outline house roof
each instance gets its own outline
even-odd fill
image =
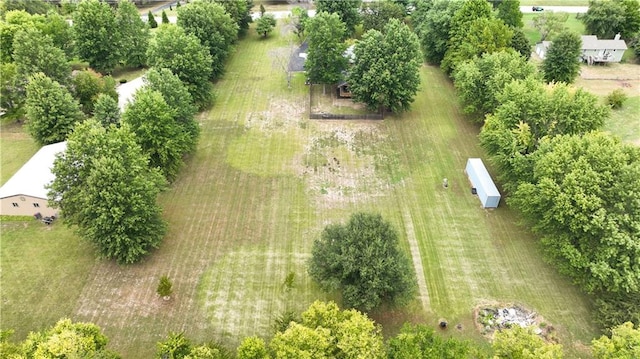
[[[582,43],[581,50],[626,50],[627,46],[624,40],[620,40],[610,39],[607,40],[603,39],[597,39],[597,36],[593,35],[583,35],[581,37]],[[548,49],[552,42],[550,41],[543,41],[542,44],[543,48]]]
[[[626,50],[627,46],[624,40],[606,39],[599,39],[594,35],[581,35],[582,43],[582,50]]]
[[[53,164],[57,154],[65,151],[67,143],[66,141],[44,146],[15,173],[0,189],[0,198],[4,198],[12,196],[21,195],[46,199],[48,190],[44,187],[56,178],[52,172]]]

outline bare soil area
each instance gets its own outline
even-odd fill
[[[581,66],[579,78],[576,81],[576,85],[585,89],[597,95],[603,96],[607,95],[616,89],[621,89],[629,96],[636,96],[640,95],[640,65],[630,64],[607,64],[605,65]]]

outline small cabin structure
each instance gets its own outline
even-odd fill
[[[348,83],[344,81],[338,84],[336,90],[338,99],[339,98],[351,98],[352,96],[351,92],[350,92]]]
[[[52,182],[55,177],[52,171],[53,164],[57,154],[65,151],[67,142],[60,142],[44,146],[15,173],[0,189],[0,214],[8,215],[34,216],[37,214],[44,216],[52,216],[56,215],[57,210],[48,206],[47,191],[46,186]]]
[[[466,165],[465,172],[468,177],[472,187],[471,191],[477,195],[482,204],[483,208],[497,208],[499,204],[501,196],[486,168],[484,164],[480,158],[469,158]]]

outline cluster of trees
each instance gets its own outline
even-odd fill
[[[539,234],[548,259],[595,299],[597,320],[607,329],[627,321],[639,324],[640,301],[640,247],[638,243],[640,236],[640,164],[640,150],[600,131],[611,110],[594,95],[568,85],[576,76],[579,64],[576,59],[580,51],[580,37],[576,34],[560,31],[548,53],[540,73],[519,53],[508,47],[467,56],[466,47],[478,48],[475,37],[463,33],[481,19],[491,19],[490,7],[481,0],[464,3],[451,13],[450,32],[459,42],[447,44],[441,61],[453,60],[444,68],[453,70],[452,76],[465,112],[483,124],[479,140],[499,170],[503,187],[509,194],[508,203],[520,210],[535,232]],[[466,18],[475,19],[462,26],[459,21]]]
[[[608,39],[614,38],[615,35],[620,34],[622,39],[625,39],[635,53],[636,57],[640,58],[640,2],[633,0],[590,0],[588,11],[580,17],[585,26],[587,32],[598,36],[599,38]]]
[[[384,341],[381,327],[364,314],[356,310],[342,310],[334,303],[316,301],[297,318],[290,321],[268,340],[258,337],[245,337],[235,350],[230,350],[217,343],[195,344],[182,333],[170,333],[166,339],[157,343],[156,358],[191,359],[255,359],[316,358],[426,359],[535,358],[563,359],[562,345],[545,342],[529,330],[518,326],[496,333],[490,349],[472,342],[443,337],[437,334],[429,326],[405,324],[398,334]],[[50,328],[40,332],[31,332],[23,342],[15,343],[10,341],[11,331],[0,332],[0,352],[7,358],[102,358],[119,359],[120,355],[106,349],[108,340],[99,327],[91,323],[74,323],[64,318]],[[592,352],[595,359],[618,358],[637,358],[640,354],[640,330],[628,322],[613,328],[611,337],[603,336],[592,341]]]
[[[308,39],[309,47],[307,60],[305,66],[308,80],[312,83],[328,84],[332,85],[342,80],[347,81],[354,100],[364,103],[372,110],[389,110],[393,112],[408,110],[420,86],[419,71],[421,63],[420,45],[416,36],[402,20],[406,13],[406,8],[398,1],[387,0],[364,5],[362,15],[366,31],[361,40],[355,43],[353,58],[347,59],[344,54],[347,47],[346,39],[353,34],[355,28],[361,21],[360,11],[361,1],[339,1],[321,0],[317,2],[318,12],[316,16],[305,21],[303,27]]]

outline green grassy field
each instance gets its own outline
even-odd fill
[[[611,117],[605,124],[605,130],[606,130],[616,135],[621,139],[626,142],[632,143],[640,146],[640,122],[638,119],[638,114],[640,114],[640,96],[628,98],[625,102],[623,108],[612,111]]]
[[[322,294],[305,273],[311,246],[326,224],[344,220],[354,211],[376,211],[392,222],[400,233],[404,249],[410,253],[418,273],[420,291],[415,301],[405,308],[371,313],[391,336],[405,320],[436,325],[440,317],[463,327],[460,331],[453,329],[450,335],[485,342],[471,320],[474,307],[487,302],[516,302],[535,310],[557,329],[558,336],[572,357],[585,355],[581,348],[598,333],[591,323],[587,298],[543,261],[533,236],[517,224],[520,218],[503,204],[498,210],[485,210],[471,193],[463,168],[468,157],[487,157],[477,144],[478,127],[466,121],[460,111],[452,85],[437,67],[422,67],[422,87],[411,112],[379,121],[311,121],[305,118],[308,95],[302,74],[295,76],[290,90],[284,73],[275,66],[273,48],[286,46],[286,41],[276,35],[263,41],[251,33],[238,47],[228,64],[227,73],[215,86],[217,101],[214,107],[198,116],[202,129],[199,145],[171,189],[160,196],[170,230],[160,248],[135,266],[119,266],[109,261],[93,260],[93,250],[60,224],[45,228],[36,223],[2,223],[2,328],[16,328],[16,339],[22,339],[29,330],[39,329],[61,317],[93,322],[102,327],[110,339],[109,347],[129,358],[152,357],[157,342],[174,330],[198,341],[220,341],[232,348],[246,335],[270,336],[274,317],[286,310],[303,311],[314,299],[338,299],[337,293]],[[174,283],[173,299],[165,303],[154,293],[159,277],[166,274]],[[13,138],[2,137],[3,179],[5,175],[5,148],[13,146]],[[294,288],[288,292],[282,287],[286,275],[295,272]],[[19,150],[26,159],[33,147]],[[450,181],[447,190],[441,186],[444,176]]]
[[[533,19],[540,15],[535,13],[529,14],[523,14],[523,21],[524,25],[523,30],[532,46],[541,41],[541,36],[539,32],[533,25]],[[567,29],[580,34],[585,34],[585,29],[584,25],[580,20],[576,18],[575,14],[569,14],[568,18],[564,25]],[[551,40],[548,37],[547,40]]]

